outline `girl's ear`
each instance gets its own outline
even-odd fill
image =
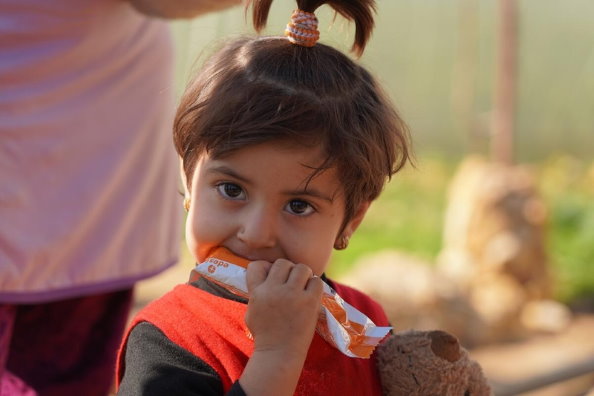
[[[372,201],[365,201],[359,205],[354,214],[352,218],[347,222],[343,228],[342,232],[337,236],[337,242],[342,238],[347,238],[347,242],[352,235],[358,227],[364,218],[367,211]]]
[[[186,199],[190,199],[190,194],[186,177],[184,170],[183,161],[180,157],[179,161],[180,171],[181,184],[182,182],[184,196]]]
[[[183,162],[180,157],[180,176],[181,182],[183,189],[184,200],[183,201],[183,206],[186,212],[189,212],[190,206],[190,194],[187,181],[186,176],[184,171]]]

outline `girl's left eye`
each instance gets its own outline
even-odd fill
[[[288,212],[297,215],[304,216],[309,214],[313,212],[314,208],[307,202],[299,199],[294,199],[296,200],[292,200],[287,204],[286,209]]]
[[[245,199],[245,193],[241,187],[235,183],[223,182],[224,183],[216,184],[216,188],[219,193],[223,198],[231,200],[240,200]]]

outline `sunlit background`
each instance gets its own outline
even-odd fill
[[[445,318],[399,320],[398,311],[393,319],[397,331],[403,326],[452,328],[468,346],[473,347],[493,382],[512,383],[578,363],[594,355],[594,320],[589,317],[594,311],[594,3],[590,0],[517,0],[516,71],[513,120],[513,163],[506,164],[507,173],[489,169],[492,143],[501,19],[498,0],[378,0],[377,22],[372,39],[360,60],[381,82],[410,127],[416,154],[416,167],[409,167],[394,177],[379,200],[375,202],[347,250],[335,254],[329,275],[357,284],[361,267],[373,268],[383,258],[421,282],[393,278],[390,287],[407,291],[393,294],[413,307],[405,311],[417,310],[422,315],[447,316],[459,321],[458,328]],[[505,264],[469,263],[479,269],[465,272],[462,279],[446,280],[445,275],[458,276],[450,263],[443,264],[451,239],[471,237],[460,235],[447,236],[444,230],[456,229],[446,221],[446,214],[454,206],[466,208],[454,197],[466,194],[465,199],[480,200],[481,193],[451,191],[464,185],[470,191],[480,191],[460,174],[460,164],[470,162],[484,167],[481,181],[502,180],[504,190],[519,171],[533,188],[512,193],[512,200],[525,193],[528,230],[513,230],[516,214],[508,211],[508,232],[484,249],[497,253],[532,249],[524,239],[529,233],[535,252],[542,241],[542,258],[522,259],[525,273],[548,277],[544,287],[511,277]],[[176,90],[179,95],[190,75],[225,37],[254,33],[241,7],[187,21],[172,22],[177,51]],[[352,41],[354,28],[325,8],[316,13],[320,21],[321,41],[348,52]],[[578,395],[594,385],[592,362],[589,373],[565,382],[565,388],[545,387],[528,395]],[[266,34],[282,34],[295,2],[274,2]],[[517,289],[506,284],[493,285],[491,297],[471,291],[503,273],[506,281],[519,282]],[[502,325],[506,314],[532,321],[523,331]],[[474,334],[485,330],[468,324],[476,320],[503,327],[482,338]],[[444,308],[461,301],[463,308],[473,312],[461,316]],[[193,265],[186,251],[180,265],[182,274]],[[426,288],[430,295],[415,300],[408,297]],[[501,313],[501,305],[515,306],[518,310]],[[579,338],[573,343],[563,344],[565,337]],[[468,211],[477,210],[473,203],[467,205]],[[508,343],[496,350],[488,348]],[[451,184],[458,174],[458,185]],[[492,304],[492,311],[481,312]]]

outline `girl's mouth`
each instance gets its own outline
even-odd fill
[[[222,254],[230,258],[235,258],[236,260],[250,262],[260,260],[267,261],[273,263],[278,257],[266,256],[262,254],[254,254],[236,249],[232,249],[228,247],[221,245],[211,245],[209,246],[202,246],[198,254],[199,262],[204,262],[210,257],[216,257],[219,252],[224,251]]]

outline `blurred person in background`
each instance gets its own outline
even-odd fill
[[[134,282],[155,275],[177,262],[181,233],[181,198],[178,192],[179,165],[170,139],[174,104],[172,43],[166,18],[190,17],[238,4],[241,0],[130,0],[0,0],[0,395],[106,395],[111,387],[116,353],[131,306]]]

